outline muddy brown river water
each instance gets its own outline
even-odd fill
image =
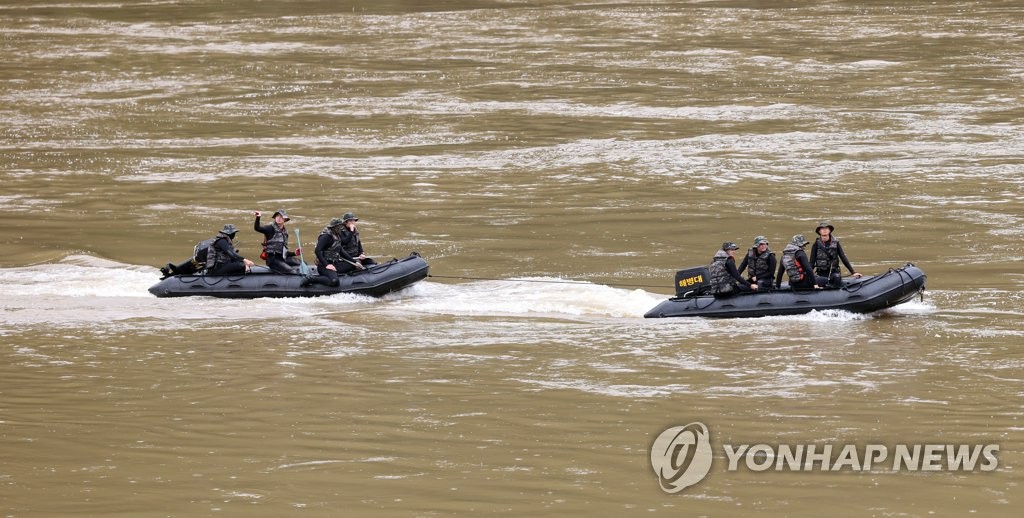
[[[0,306],[0,513],[4,516],[429,516],[499,514],[514,516],[1018,516],[1024,492],[1024,296],[1024,10],[1018,2],[722,1],[569,2],[559,1],[13,1],[0,4]],[[811,234],[820,219],[830,220],[857,270],[872,275],[912,261],[929,275],[924,298],[875,314],[828,313],[740,320],[643,319],[643,313],[671,294],[675,270],[707,263],[724,240],[747,246],[764,234],[778,253],[794,233]],[[389,257],[420,251],[437,277],[378,300],[351,295],[295,300],[156,299],[147,292],[166,261],[180,260],[225,223],[237,224],[242,254],[257,257],[261,235],[251,231],[251,211],[281,208],[309,241],[330,218],[354,210],[369,253]],[[723,445],[997,445],[997,469],[892,469],[892,457],[870,469],[732,470]],[[710,430],[714,459],[706,479],[674,495],[663,490],[652,466],[650,447],[665,429],[698,421]]]

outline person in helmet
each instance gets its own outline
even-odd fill
[[[834,227],[827,221],[821,221],[815,231],[818,235],[811,250],[810,263],[814,268],[815,275],[823,277],[829,287],[840,287],[842,283],[840,264],[840,260],[854,278],[860,278],[861,274],[855,271],[847,257],[838,238],[833,235]]]
[[[741,276],[749,267],[748,274],[748,279],[750,283],[757,284],[760,290],[770,290],[773,286],[773,278],[777,268],[777,261],[774,253],[769,247],[769,241],[763,236],[755,237],[753,246],[748,250],[738,269]]]
[[[820,289],[819,281],[824,283],[824,279],[819,279],[815,277],[804,248],[810,243],[803,234],[793,235],[789,244],[783,249],[781,262],[776,279],[776,285],[780,285],[784,273],[788,275],[790,288],[795,289]]]
[[[756,291],[760,288],[756,282],[750,283],[741,276],[736,266],[735,257],[735,251],[740,248],[733,242],[724,242],[720,250],[714,255],[712,263],[708,266],[711,289],[716,296],[727,296],[735,293]]]
[[[356,224],[359,220],[353,212],[347,212],[342,216],[343,224],[339,231],[338,238],[341,242],[340,246],[341,250],[340,255],[347,267],[343,270],[339,270],[338,273],[345,273],[354,269],[361,270],[377,263],[371,258],[366,256]]]
[[[205,273],[209,275],[239,275],[248,272],[254,263],[250,260],[240,256],[234,246],[233,241],[238,229],[232,224],[226,224],[214,239],[212,244],[207,249],[205,260]]]
[[[257,211],[253,213],[255,217],[253,228],[264,235],[263,250],[261,258],[265,259],[267,266],[275,272],[285,274],[296,274],[295,268],[299,266],[299,262],[295,257],[299,251],[288,250],[288,241],[289,235],[285,223],[290,220],[286,211],[282,209],[274,212],[272,216],[274,222],[261,227],[261,212]]]

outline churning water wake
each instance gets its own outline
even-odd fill
[[[391,314],[401,312],[475,318],[487,317],[593,319],[639,319],[666,296],[638,289],[628,289],[599,284],[544,277],[535,277],[453,283],[426,281],[379,299],[350,294],[311,298],[236,300],[201,297],[157,299],[146,290],[160,278],[155,267],[125,264],[87,255],[72,255],[58,262],[31,266],[0,269],[0,306],[6,324],[29,324],[78,325],[82,322],[124,321],[132,319],[241,321],[253,319],[311,317],[349,311],[386,310]],[[762,322],[861,320],[874,317],[839,311],[824,311],[793,317],[765,317]],[[936,310],[931,302],[913,301],[877,314],[926,313]]]

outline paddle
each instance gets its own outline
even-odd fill
[[[349,259],[341,258],[341,260],[346,262],[355,267],[357,271],[366,269],[367,268],[360,263],[348,260]]]
[[[310,269],[304,260],[304,255],[302,251],[300,232],[297,227],[295,231],[296,235],[296,244],[300,251],[299,255],[300,259],[300,263],[299,267],[300,273],[305,276],[310,276]]]

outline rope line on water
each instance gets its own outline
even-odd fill
[[[552,284],[585,284],[590,281],[551,280],[523,279],[509,279],[485,277],[454,276],[427,274],[432,278],[461,280],[482,281],[517,282]],[[607,286],[616,287],[653,288],[666,288],[662,285],[630,284],[617,284],[606,284]]]

